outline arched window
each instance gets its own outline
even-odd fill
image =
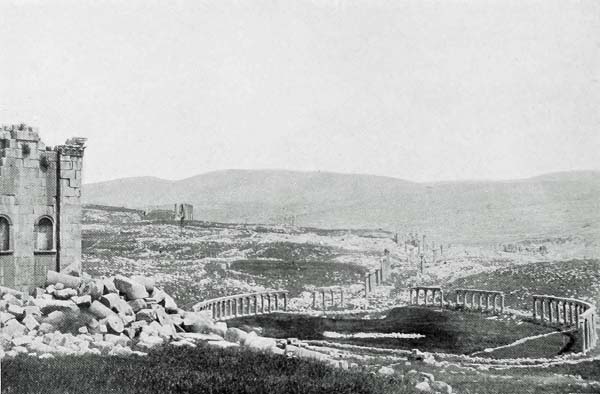
[[[48,217],[41,217],[35,226],[36,245],[35,250],[53,250],[54,246],[54,236],[53,221]]]
[[[10,223],[7,217],[3,216],[0,216],[0,251],[6,251],[10,250]]]

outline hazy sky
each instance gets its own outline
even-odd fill
[[[141,175],[178,179],[213,170],[233,168],[274,168],[369,173],[422,181],[480,178],[505,179],[570,169],[600,169],[600,1],[482,1],[220,1],[0,1],[0,123],[24,122],[38,126],[46,144],[57,144],[74,135],[89,137],[84,166],[86,182]]]

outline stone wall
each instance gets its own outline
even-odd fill
[[[0,285],[21,289],[25,289],[44,284],[47,270],[61,269],[73,263],[76,268],[81,266],[81,207],[80,203],[83,145],[84,139],[69,139],[66,144],[54,148],[46,147],[40,138],[36,129],[21,124],[0,127],[0,218],[8,223],[8,230],[4,236],[8,238],[7,247],[0,249]]]

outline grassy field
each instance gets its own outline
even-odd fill
[[[228,322],[234,326],[261,326],[263,335],[282,338],[295,337],[302,339],[323,339],[363,346],[371,346],[388,348],[411,349],[417,348],[423,351],[469,354],[485,349],[509,344],[521,338],[551,332],[549,328],[528,323],[516,324],[516,322],[497,319],[490,319],[484,315],[444,310],[445,311],[416,307],[403,307],[387,311],[385,318],[366,320],[359,318],[327,318],[298,315],[274,314],[239,318]],[[322,336],[325,331],[345,334],[358,332],[375,333],[394,333],[421,334],[425,337],[400,339],[390,338],[368,338],[332,339]],[[561,350],[560,346],[549,346],[542,355],[548,357],[555,356]]]
[[[145,357],[106,357],[102,356],[64,357],[48,360],[24,357],[2,361],[2,393],[9,394],[35,393],[40,394],[105,394],[228,393],[363,393],[367,394],[392,393],[414,393],[413,389],[406,387],[398,377],[379,377],[362,371],[345,371],[325,366],[319,363],[236,349],[217,349],[200,346],[196,349],[167,347],[155,350]]]
[[[600,260],[575,260],[555,262],[542,262],[525,265],[504,267],[490,273],[474,275],[459,279],[451,284],[451,288],[465,288],[486,289],[504,291],[506,295],[506,304],[518,308],[527,310],[531,309],[531,294],[546,294],[567,297],[579,298],[600,304]]]

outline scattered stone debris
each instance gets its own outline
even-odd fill
[[[195,347],[197,342],[205,342],[210,346],[222,348],[240,347],[287,356],[319,360],[337,368],[349,369],[348,362],[318,351],[307,349],[307,345],[296,338],[285,340],[263,337],[252,331],[227,326],[226,322],[215,322],[209,311],[191,312],[178,308],[173,298],[156,286],[152,279],[140,276],[128,277],[120,275],[108,278],[95,279],[88,276],[80,277],[49,271],[45,288],[36,288],[30,295],[0,286],[0,358],[9,357],[25,354],[43,359],[50,359],[58,356],[91,354],[115,356],[146,355],[148,350],[167,343],[179,347]]]

